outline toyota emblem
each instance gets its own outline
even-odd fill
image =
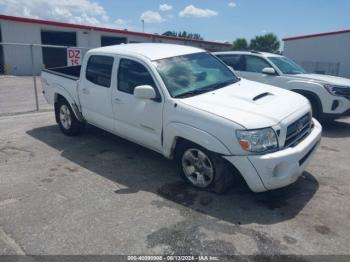
[[[303,129],[304,126],[302,121],[299,121],[297,128],[297,133],[300,133]]]

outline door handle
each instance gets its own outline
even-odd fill
[[[114,101],[119,104],[123,104],[123,102],[120,98],[116,97],[115,96]]]
[[[85,88],[83,88],[82,91],[83,94],[89,94],[89,90]]]

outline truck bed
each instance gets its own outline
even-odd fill
[[[55,104],[55,95],[59,94],[66,98],[71,104],[78,104],[77,84],[79,79],[81,66],[75,66],[59,67],[47,69],[42,70],[41,77],[42,84],[45,98],[49,104]]]
[[[80,76],[81,65],[76,65],[78,66],[71,66],[59,67],[44,69],[42,71],[57,75],[74,80],[78,80]]]

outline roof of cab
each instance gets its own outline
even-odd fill
[[[216,55],[223,54],[239,54],[244,55],[242,54],[249,55],[255,55],[265,57],[281,57],[281,55],[266,52],[254,51],[223,51],[221,52],[214,52],[212,53]]]
[[[90,52],[102,52],[118,54],[133,55],[140,55],[147,58],[151,61],[165,58],[178,56],[190,54],[194,53],[205,52],[205,50],[198,48],[187,46],[171,44],[155,43],[136,43],[134,44],[124,44],[118,45],[108,46],[92,49],[91,48]]]

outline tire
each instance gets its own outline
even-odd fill
[[[177,147],[175,155],[175,160],[181,176],[188,184],[198,189],[212,191],[219,194],[225,193],[234,183],[235,174],[234,173],[226,161],[217,154],[209,151],[202,147],[193,143],[187,142],[181,142],[179,146]]]
[[[61,130],[65,135],[71,136],[75,136],[81,133],[85,125],[86,124],[82,122],[77,119],[71,107],[68,102],[64,99],[60,99],[57,103],[57,105],[55,108],[56,119]]]

